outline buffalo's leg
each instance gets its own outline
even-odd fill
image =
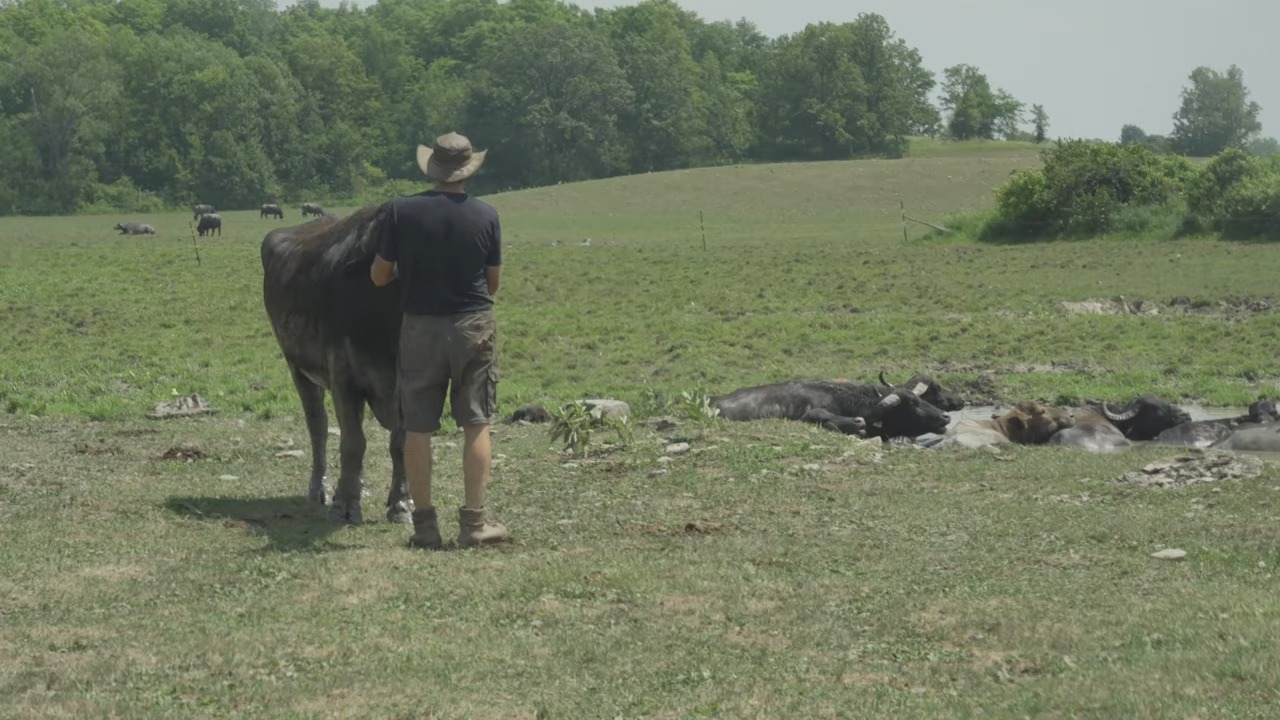
[[[291,364],[290,368],[293,381],[302,405],[310,442],[312,465],[307,496],[308,500],[320,505],[326,504],[327,494],[325,479],[327,464],[327,443],[328,419],[324,401],[324,389],[310,380],[296,367]]]
[[[363,521],[361,506],[363,460],[366,447],[366,439],[363,426],[365,400],[363,396],[345,383],[337,382],[333,390],[334,405],[340,428],[340,473],[329,514],[330,520],[351,524],[359,524]]]
[[[811,408],[804,413],[800,419],[806,422],[817,424],[826,429],[840,432],[844,434],[865,437],[867,432],[865,419],[858,417],[849,417],[837,415],[826,410],[818,408]]]
[[[409,494],[404,461],[404,454],[405,432],[401,429],[390,430],[390,441],[389,446],[392,463],[392,476],[388,498],[386,516],[389,521],[407,524],[411,523],[414,506]]]

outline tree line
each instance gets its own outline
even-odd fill
[[[494,152],[474,185],[488,191],[631,173],[740,162],[901,156],[911,135],[949,133],[960,138],[1010,136],[1017,131],[1023,106],[968,65],[948,70],[942,107],[957,118],[948,121],[930,100],[937,83],[916,50],[894,34],[882,16],[865,13],[849,24],[817,23],[791,35],[770,39],[749,22],[707,22],[667,0],[591,12],[554,0],[384,0],[366,8],[324,8],[312,0],[279,11],[272,0],[0,0],[0,213],[61,213],[85,209],[208,202],[227,209],[311,197],[352,197],[385,187],[389,180],[419,178],[411,148],[451,129],[463,130]]]
[[[750,22],[707,22],[668,0],[590,11],[556,0],[386,0],[364,8],[325,8],[310,0],[279,10],[273,0],[0,0],[0,214],[50,214],[92,209],[148,209],[206,201],[222,208],[253,208],[262,203],[371,196],[420,179],[412,148],[450,130],[464,131],[493,153],[472,187],[485,192],[634,173],[733,163],[902,156],[913,135],[1045,140],[1049,117],[1041,105],[1027,107],[969,64],[949,67],[939,80],[879,14],[861,14],[852,23],[813,23],[796,33],[769,39]]]

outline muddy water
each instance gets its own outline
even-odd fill
[[[1226,406],[1204,406],[1183,404],[1178,406],[1187,411],[1193,421],[1227,418],[1245,415],[1248,411],[1248,407]],[[967,419],[988,419],[995,413],[1007,411],[1010,406],[997,406],[984,405],[980,406],[967,406],[961,410],[950,412],[951,421],[948,427],[954,427],[959,421]],[[1249,452],[1243,454],[1250,454],[1271,462],[1280,463],[1280,453],[1264,452]]]

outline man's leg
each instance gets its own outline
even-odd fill
[[[458,543],[462,548],[506,542],[510,540],[510,535],[504,525],[486,520],[486,493],[491,467],[491,442],[488,424],[470,424],[464,426],[463,470],[464,474],[464,506],[459,509],[460,525]]]
[[[477,424],[464,427],[463,471],[464,477],[464,505],[470,508],[485,508],[486,491],[491,469],[491,439],[488,425]]]
[[[416,508],[423,509],[432,508],[432,476],[433,472],[432,433],[406,432],[404,450],[405,471],[409,486],[410,494]]]

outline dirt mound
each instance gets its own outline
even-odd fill
[[[1117,481],[1137,484],[1144,487],[1167,488],[1180,488],[1194,485],[1256,477],[1261,472],[1262,460],[1252,456],[1209,451],[1198,451],[1190,454],[1149,464],[1136,472],[1131,472],[1119,477]]]

